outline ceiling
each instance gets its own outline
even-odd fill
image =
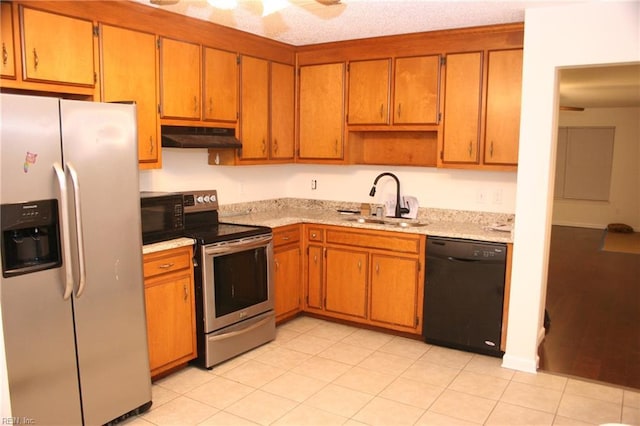
[[[206,0],[180,0],[175,4],[160,6],[151,4],[150,0],[133,0],[139,3],[225,26],[296,46],[380,36],[507,23],[524,22],[525,8],[546,7],[569,2],[579,3],[585,0],[564,0],[548,1],[534,0],[484,1],[404,0],[341,0],[339,4],[325,5],[316,0],[237,0],[237,7],[231,10],[224,10],[212,7]],[[586,107],[619,107],[640,106],[640,67],[636,65],[567,69],[561,71],[560,86],[560,102],[563,106]],[[263,1],[280,2],[286,7],[264,16]]]

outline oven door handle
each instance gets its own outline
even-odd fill
[[[269,316],[259,321],[254,323],[247,327],[242,329],[221,334],[217,335],[209,336],[207,338],[208,341],[224,340],[235,336],[244,334],[263,326],[274,319],[270,316]]]
[[[249,250],[266,246],[272,241],[272,235],[253,237],[230,242],[216,243],[204,246],[204,251],[205,255],[211,255],[228,254],[241,251]]]

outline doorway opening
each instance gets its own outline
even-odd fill
[[[610,223],[625,223],[640,232],[640,64],[627,64],[559,70],[560,111],[557,125],[587,128],[615,127],[615,134],[608,192],[606,197],[569,197],[557,196],[564,177],[557,174],[563,164],[556,164],[556,196],[554,200],[546,299],[546,311],[549,317],[545,338],[539,348],[540,369],[549,372],[589,379],[632,388],[640,389],[640,263],[640,255],[627,252],[603,250],[605,230]],[[577,156],[568,159],[559,148],[556,162],[577,161]],[[591,177],[596,172],[588,169],[580,171]],[[588,189],[576,192],[585,194],[593,193]],[[581,146],[578,140],[575,148],[579,151]],[[570,192],[575,195],[575,186]]]

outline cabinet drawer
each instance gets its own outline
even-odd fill
[[[280,230],[276,229],[273,233],[273,241],[274,247],[295,243],[299,242],[300,238],[300,232],[298,226],[291,228],[287,228]]]
[[[144,277],[147,278],[158,275],[185,269],[191,268],[191,248],[179,248],[156,253],[149,254],[144,256]]]
[[[317,228],[309,228],[307,234],[307,239],[310,241],[316,241],[316,242],[320,241],[320,242],[324,240],[324,230]]]
[[[394,235],[386,235],[382,233],[348,232],[328,229],[326,235],[326,242],[329,243],[361,247],[369,249],[378,249],[406,253],[413,253],[418,254],[420,251],[420,237],[417,235],[406,235],[402,234]]]

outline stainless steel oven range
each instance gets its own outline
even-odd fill
[[[273,246],[271,229],[267,227],[231,224],[219,222],[217,194],[215,190],[202,191],[192,191],[184,193],[185,234],[196,240],[194,263],[196,306],[196,324],[198,355],[196,364],[208,368],[270,341],[275,338],[275,324],[273,278]]]

